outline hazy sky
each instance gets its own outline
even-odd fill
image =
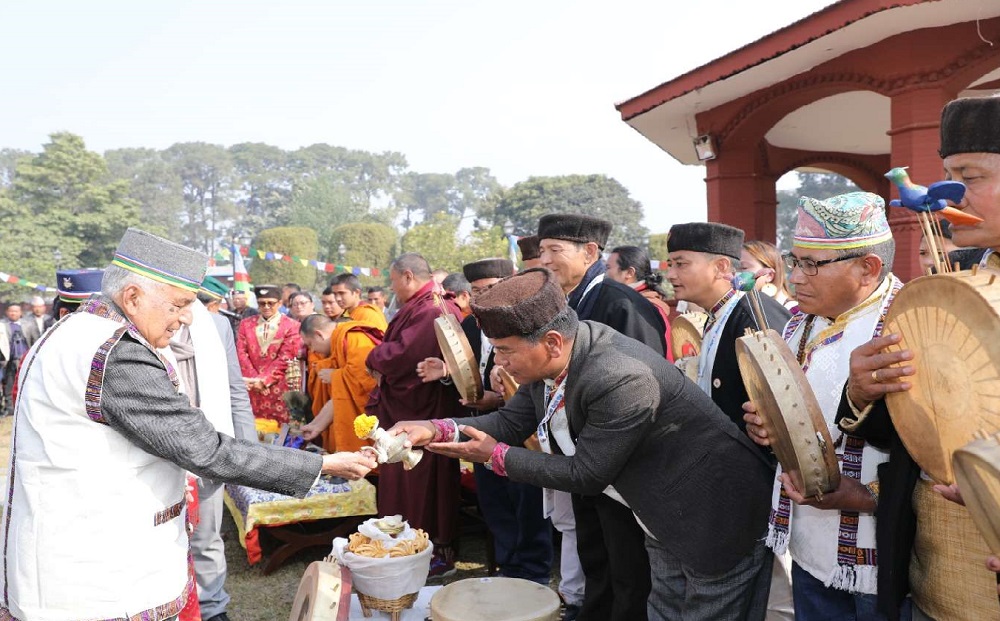
[[[0,146],[39,150],[50,132],[65,130],[82,135],[92,150],[142,146],[162,149],[176,142],[202,141],[228,145],[245,141],[265,142],[288,150],[319,142],[373,151],[394,150],[405,154],[413,171],[450,173],[467,166],[486,166],[506,186],[536,174],[604,173],[619,179],[644,206],[647,226],[660,233],[673,223],[705,218],[704,167],[684,167],[621,121],[614,105],[822,8],[829,0],[700,0],[696,2],[621,0],[513,0],[486,2],[479,0],[301,0],[222,2],[212,0],[46,1],[8,2],[0,13]]]

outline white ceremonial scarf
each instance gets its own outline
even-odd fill
[[[872,295],[859,305],[831,321],[818,315],[810,326],[809,334],[803,334],[809,323],[801,313],[792,317],[785,329],[785,338],[793,352],[798,352],[804,338],[806,342],[803,369],[822,411],[835,447],[842,474],[866,484],[877,479],[877,467],[888,460],[888,452],[877,449],[855,437],[842,433],[835,423],[843,389],[849,374],[850,353],[880,333],[887,309],[902,283],[891,273]],[[796,505],[783,496],[781,483],[776,478],[783,472],[779,464],[772,496],[772,508],[766,544],[779,555],[790,549],[793,560],[826,586],[855,593],[876,594],[877,586],[875,518],[873,514],[822,510],[808,506]]]
[[[698,371],[696,383],[710,397],[712,393],[712,375],[722,333],[729,318],[745,294],[737,291],[733,296],[715,315],[715,320],[703,336],[702,346],[698,362]]]
[[[195,352],[195,369],[198,386],[199,407],[218,432],[235,437],[226,351],[210,312],[200,301],[196,300],[191,305],[193,320],[189,328]],[[158,350],[176,369],[177,361],[169,346]],[[187,394],[188,390],[181,379],[181,391]],[[178,338],[179,331],[173,338]]]

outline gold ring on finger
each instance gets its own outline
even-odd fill
[[[880,383],[879,375],[878,374],[878,370],[873,370],[871,376],[874,383]]]

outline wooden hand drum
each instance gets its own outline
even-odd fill
[[[434,327],[437,339],[442,355],[457,389],[465,401],[479,401],[483,395],[483,386],[475,356],[462,328],[455,316],[449,313],[436,318],[434,322]]]
[[[1000,556],[1000,438],[993,436],[975,440],[954,452],[952,465],[956,480],[969,513],[992,553]]]
[[[499,377],[503,386],[503,399],[506,401],[510,401],[519,389],[519,385],[507,371],[501,366],[497,365],[497,374]]]
[[[560,602],[556,593],[549,588],[527,580],[514,578],[471,578],[452,583],[435,592],[430,604],[432,621],[556,621],[559,617]]]
[[[519,385],[507,371],[502,367],[496,366],[496,372],[503,385],[503,397],[504,401],[510,401],[518,391]],[[532,434],[524,443],[524,447],[536,451],[543,451],[536,434]]]
[[[294,599],[289,621],[347,621],[349,617],[352,585],[350,571],[335,562],[317,561],[312,563],[306,568]]]
[[[994,282],[996,274],[983,270],[971,270],[918,278],[905,285],[898,293],[887,314],[883,334],[899,334],[902,338],[900,344],[889,347],[886,351],[911,350],[914,359],[907,364],[915,367],[916,375],[905,379],[912,385],[909,391],[886,394],[886,402],[893,422],[906,448],[918,464],[936,481],[948,484],[955,482],[952,466],[952,453],[975,438],[979,429],[989,434],[1000,432],[1000,313],[1000,282]]]
[[[677,316],[671,323],[671,348],[674,361],[688,357],[697,357],[700,352],[702,342],[704,326],[707,320],[707,313],[687,313]]]
[[[840,481],[840,472],[835,450],[824,416],[805,375],[787,344],[775,330],[751,332],[736,341],[737,360],[747,393],[754,404],[771,441],[771,446],[784,472],[789,474],[796,489],[806,497],[820,496],[837,488]]]

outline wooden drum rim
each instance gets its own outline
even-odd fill
[[[805,375],[787,344],[775,330],[749,332],[736,341],[737,360],[748,396],[754,404],[771,441],[771,446],[783,469],[791,477],[796,488],[806,497],[820,496],[837,488],[841,479],[835,448],[825,418]]]
[[[455,385],[463,399],[470,402],[479,401],[483,395],[483,386],[475,356],[469,342],[456,317],[450,313],[442,315],[434,320],[434,329],[441,352]]]

